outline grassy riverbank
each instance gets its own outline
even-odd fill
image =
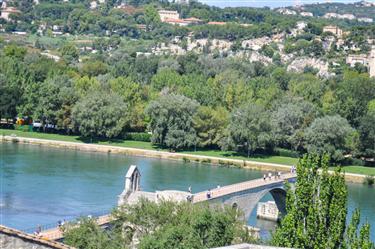
[[[220,157],[230,159],[250,160],[253,161],[267,163],[273,163],[287,165],[293,165],[297,163],[298,159],[296,158],[280,156],[253,156],[249,158],[240,155],[235,152],[230,151],[210,150],[198,150],[196,151],[182,151],[176,153],[184,153],[188,154],[205,156],[216,157]],[[14,134],[20,137],[35,138],[42,139],[55,140],[69,142],[86,143],[90,141],[83,140],[78,136],[71,136],[55,134],[32,132],[27,132],[14,130],[0,129],[0,135],[10,135]],[[115,140],[105,141],[94,140],[92,144],[107,145],[142,149],[163,151],[164,150],[147,142],[113,139]],[[360,174],[367,175],[375,175],[375,168],[359,166],[352,165],[354,166],[345,166],[344,168],[345,172],[350,173]]]

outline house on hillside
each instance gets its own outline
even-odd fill
[[[364,54],[354,55],[350,55],[346,58],[346,62],[349,66],[353,67],[358,63],[363,65],[367,67],[370,75],[370,77],[375,77],[375,46],[373,46],[371,51],[369,55]]]
[[[166,10],[162,9],[164,10],[159,10],[158,12],[160,19],[162,22],[166,22],[166,20],[176,20],[180,19],[180,16],[178,12],[176,11]]]
[[[17,15],[21,13],[22,12],[17,9],[18,8],[13,7],[5,7],[0,10],[1,12],[0,18],[7,20],[5,21],[9,21],[11,20],[11,16],[12,14]],[[6,6],[6,4],[4,5]]]
[[[357,19],[360,23],[361,22],[372,23],[373,21],[373,19],[372,18],[362,17]]]
[[[314,16],[312,12],[301,12],[300,15],[306,17],[313,17]]]
[[[325,26],[323,29],[323,33],[328,32],[328,33],[332,33],[334,35],[339,38],[343,36],[343,30],[336,26],[330,25],[329,26]]]

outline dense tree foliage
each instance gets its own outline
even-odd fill
[[[364,224],[360,229],[359,224],[359,210],[355,211],[349,224],[347,224],[347,199],[348,193],[344,178],[339,169],[333,175],[328,173],[329,160],[327,156],[306,156],[297,164],[297,181],[294,188],[288,187],[286,205],[287,203],[287,214],[283,219],[272,238],[273,244],[284,247],[314,249],[323,248],[327,249],[352,248],[364,248],[373,249],[374,245],[369,238],[370,232],[368,223]],[[322,168],[322,172],[318,171]]]
[[[44,124],[56,125],[59,132],[77,132],[84,136],[121,137],[127,132],[152,132],[153,143],[176,150],[198,147],[232,149],[244,154],[261,153],[272,153],[276,146],[301,152],[329,153],[336,162],[350,155],[356,157],[375,157],[373,122],[374,118],[375,80],[354,71],[345,70],[343,74],[329,79],[322,79],[309,73],[290,73],[282,66],[266,66],[259,62],[251,63],[242,58],[230,58],[190,53],[178,56],[135,56],[119,49],[113,52],[112,56],[106,58],[105,53],[91,56],[87,59],[79,61],[71,50],[68,43],[65,61],[55,62],[15,44],[7,44],[0,50],[1,118],[11,118],[28,116]]]
[[[193,118],[197,110],[198,106],[197,102],[181,95],[168,94],[160,97],[159,100],[153,101],[147,108],[146,112],[150,117],[150,122],[149,127],[152,133],[152,141],[166,147],[179,149],[193,146],[197,144],[197,136],[193,126]]]
[[[109,137],[109,138],[118,136],[123,130],[128,121],[127,107],[121,98],[121,97],[113,93],[108,94],[99,92],[92,92],[77,102],[72,111],[72,119],[74,124],[83,136],[90,137],[98,136],[99,137]]]
[[[110,230],[105,231],[98,227],[92,219],[83,219],[78,226],[69,226],[65,227],[65,237],[64,242],[79,249],[93,248],[100,249],[129,248],[136,243],[138,248],[147,249],[154,249],[195,248],[200,249],[224,246],[242,242],[248,242],[254,239],[249,236],[249,233],[243,222],[238,220],[240,214],[237,210],[230,207],[224,209],[220,208],[210,208],[204,205],[193,205],[189,203],[183,203],[179,204],[171,202],[166,202],[156,203],[145,200],[141,200],[138,204],[131,206],[121,206],[112,213],[115,218],[112,222]]]

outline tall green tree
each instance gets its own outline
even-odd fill
[[[280,146],[292,148],[296,150],[300,149],[303,144],[303,133],[304,129],[308,127],[314,120],[318,114],[315,106],[311,103],[306,101],[300,100],[295,100],[288,103],[281,104],[271,115],[271,122],[274,136],[277,142]]]
[[[146,110],[146,113],[150,118],[149,128],[152,133],[152,142],[164,146],[174,149],[179,149],[191,147],[197,144],[197,137],[196,132],[193,126],[193,118],[198,108],[199,104],[195,101],[181,95],[169,94],[160,97],[160,98],[150,103]]]
[[[251,103],[236,109],[231,114],[230,122],[228,130],[228,139],[227,144],[229,148],[233,148],[237,151],[246,152],[248,157],[256,150],[259,149],[265,150],[273,147],[273,138],[271,132],[271,126],[269,120],[269,113],[261,106]],[[226,148],[225,141],[224,140],[223,148]]]
[[[74,125],[83,137],[101,137],[110,138],[118,136],[124,129],[128,122],[128,108],[120,96],[114,93],[98,92],[92,92],[76,103],[72,111],[72,117]]]
[[[305,147],[309,153],[317,153],[321,155],[325,153],[329,153],[333,160],[338,161],[343,159],[344,155],[351,153],[355,153],[359,145],[359,135],[357,131],[351,127],[347,120],[337,115],[333,116],[326,116],[321,118],[317,118],[305,131],[304,137],[305,143]]]
[[[327,249],[366,248],[373,249],[374,245],[369,238],[369,227],[366,223],[358,232],[358,226],[359,222],[358,211],[354,213],[351,224],[347,226],[347,201],[348,193],[344,178],[339,167],[334,174],[328,173],[329,161],[328,156],[319,156],[305,155],[299,162],[297,166],[297,178],[294,188],[287,184],[287,195],[286,204],[287,214],[283,219],[273,235],[272,240],[272,244],[285,247],[311,249]]]
[[[228,124],[229,119],[229,115],[227,111],[221,107],[214,109],[205,106],[201,106],[198,111],[194,118],[194,126],[197,133],[198,138],[200,147],[209,147],[218,146],[220,142],[225,136],[225,130]]]

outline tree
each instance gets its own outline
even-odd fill
[[[67,43],[69,44],[66,44],[59,49],[59,51],[64,59],[69,63],[78,61],[79,53],[77,49],[74,44]]]
[[[16,107],[20,100],[20,88],[15,84],[10,81],[2,74],[0,74],[0,119],[3,118],[15,118],[16,114],[17,114]]]
[[[94,136],[110,138],[118,136],[121,133],[128,122],[128,107],[123,101],[121,97],[114,93],[98,92],[92,92],[77,102],[72,111],[72,117],[74,125],[83,137],[96,137]]]
[[[83,65],[81,69],[82,74],[86,75],[90,77],[97,76],[103,74],[105,74],[107,71],[107,64],[97,60],[96,61],[92,61],[90,60],[83,64]]]
[[[149,128],[152,132],[152,142],[164,146],[175,149],[179,149],[191,147],[197,144],[197,136],[193,126],[193,118],[198,108],[199,104],[195,101],[181,95],[170,94],[162,96],[157,100],[150,103],[146,110],[146,113],[150,118]]]
[[[345,72],[342,81],[340,81],[336,90],[336,101],[334,107],[334,112],[347,119],[352,126],[358,127],[360,119],[366,114],[368,106],[369,101],[375,99],[375,80],[368,77],[368,74],[360,74],[356,72],[351,71],[349,72]]]
[[[375,157],[375,104],[375,100],[373,100],[369,102],[368,106],[368,110],[365,116],[362,117],[360,123],[358,130],[360,134],[361,150],[365,155],[371,157]]]
[[[304,129],[308,127],[313,121],[317,115],[317,111],[315,107],[312,103],[301,100],[299,101],[292,101],[288,103],[281,104],[271,115],[271,121],[273,132],[275,138],[279,145],[284,146],[290,147],[294,149],[298,149],[302,146],[303,138],[303,133]]]
[[[124,102],[128,104],[129,106],[130,129],[134,131],[144,131],[147,125],[145,119],[145,106],[148,99],[147,93],[143,87],[128,77],[126,78],[122,77],[118,77],[118,78],[110,80],[109,84],[112,91],[117,93],[123,98]]]
[[[147,5],[145,8],[145,12],[144,16],[147,28],[148,31],[153,29],[158,25],[159,25],[161,20],[160,19],[159,15],[156,9],[151,5]]]
[[[64,243],[71,245],[78,249],[113,249],[124,248],[124,240],[119,236],[114,235],[116,234],[111,234],[111,236],[107,233],[98,225],[94,219],[84,218],[79,220],[79,226],[70,226],[64,227]]]
[[[197,133],[198,138],[199,142],[198,142],[200,147],[209,147],[218,146],[220,142],[225,136],[225,130],[227,126],[228,120],[228,113],[225,109],[220,107],[216,109],[214,109],[205,106],[201,106],[196,114],[194,118],[194,127]]]
[[[287,215],[282,219],[281,223],[272,237],[272,244],[284,247],[312,249],[331,249],[364,248],[373,249],[374,247],[369,238],[369,225],[367,224],[362,227],[358,235],[359,216],[357,211],[354,213],[351,224],[347,227],[347,199],[348,193],[344,177],[339,167],[334,174],[328,173],[329,156],[319,156],[305,155],[299,162],[297,166],[297,180],[293,189],[288,183],[286,203]]]
[[[176,71],[169,69],[166,68],[159,71],[152,77],[151,82],[152,87],[156,90],[161,91],[164,87],[173,88],[171,89],[178,87],[182,84],[182,78]]]
[[[358,146],[358,134],[350,125],[347,120],[337,115],[333,116],[326,116],[321,118],[317,118],[305,131],[305,147],[309,153],[317,153],[321,155],[327,152],[332,158],[332,159],[337,161],[342,160],[344,155],[346,154],[355,152]]]
[[[267,150],[273,147],[273,140],[271,132],[271,127],[269,121],[269,113],[261,106],[254,104],[250,103],[233,111],[230,118],[230,122],[228,130],[228,136],[229,142],[223,144],[222,148],[232,148],[238,151],[246,152],[248,157],[256,150],[259,149]]]
[[[127,248],[136,244],[139,249],[169,249],[180,248],[178,249],[191,248],[202,249],[229,245],[233,243],[249,242],[255,240],[249,234],[248,230],[244,227],[244,221],[237,219],[241,214],[238,210],[230,207],[221,208],[210,207],[207,205],[193,205],[187,202],[182,203],[178,203],[167,201],[162,201],[157,203],[149,201],[145,199],[141,199],[137,204],[121,206],[113,211],[112,215],[114,218],[110,225],[110,229],[105,231],[96,225],[93,219],[83,219],[78,226],[67,226],[64,230],[64,242],[79,249],[115,249]]]
[[[77,94],[72,86],[72,81],[65,75],[58,75],[53,78],[49,78],[43,82],[38,85],[37,92],[36,102],[34,107],[33,120],[40,120],[44,124],[52,124],[57,125],[61,129],[68,130],[68,131],[72,130],[71,115],[71,110],[74,104],[77,102],[78,98]]]

